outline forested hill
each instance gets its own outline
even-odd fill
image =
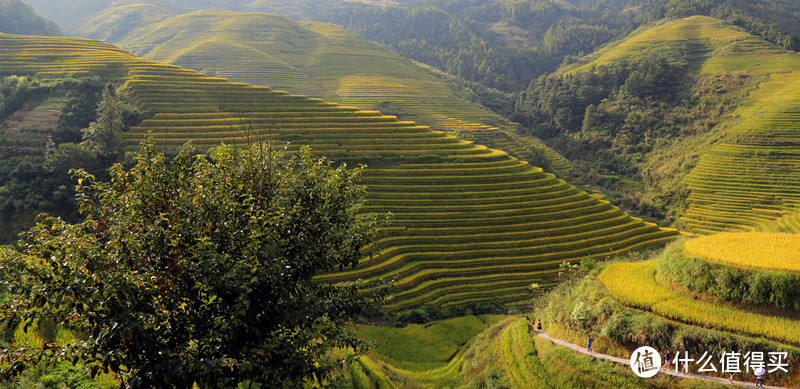
[[[34,12],[33,8],[19,0],[0,0],[0,33],[55,36],[60,35],[60,29],[56,24],[39,15]]]

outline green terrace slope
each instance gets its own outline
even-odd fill
[[[9,158],[13,156],[29,153],[34,154],[41,154],[42,149],[46,147],[48,137],[56,128],[63,109],[67,101],[66,96],[50,96],[42,101],[29,102],[27,106],[0,122],[0,158]]]
[[[343,29],[319,22],[296,23],[282,16],[259,13],[243,13],[220,10],[205,10],[173,17],[131,32],[117,44],[145,58],[173,64],[234,81],[269,87],[367,109],[377,109],[442,131],[457,132],[463,137],[491,147],[500,148],[521,159],[535,161],[534,153],[541,152],[549,159],[552,170],[562,177],[569,176],[571,164],[536,138],[519,136],[513,124],[496,115],[491,114],[454,95],[439,78],[398,55],[366,41]]]
[[[689,189],[688,207],[680,219],[681,226],[694,233],[711,233],[730,230],[791,229],[791,223],[777,220],[796,209],[800,203],[800,132],[800,71],[800,55],[780,48],[717,19],[695,16],[689,18],[666,21],[654,27],[642,28],[624,40],[610,44],[565,71],[570,72],[592,71],[597,67],[629,59],[637,55],[666,55],[670,58],[686,57],[690,71],[706,84],[717,80],[723,94],[731,86],[723,83],[724,77],[735,76],[740,79],[763,78],[767,80],[756,87],[733,114],[721,121],[712,131],[675,140],[653,152],[651,159],[660,164],[651,168],[656,170],[682,165],[695,165],[680,181]]]
[[[0,73],[26,74],[45,79],[94,74],[125,83],[122,89],[150,117],[125,135],[131,148],[151,130],[158,145],[177,146],[188,140],[202,147],[223,143],[242,144],[255,137],[288,141],[290,151],[309,144],[315,153],[341,161],[370,162],[362,180],[368,187],[368,212],[392,212],[394,221],[384,238],[377,243],[379,254],[349,271],[323,276],[322,280],[339,281],[363,278],[372,286],[381,278],[397,277],[394,297],[387,305],[396,309],[424,304],[444,306],[490,301],[506,304],[523,303],[529,296],[530,283],[552,284],[559,264],[563,261],[623,252],[646,246],[661,245],[678,234],[631,217],[559,179],[501,151],[489,149],[396,117],[339,105],[312,98],[241,83],[233,83],[179,67],[137,58],[115,47],[98,42],[76,39],[0,35]]]

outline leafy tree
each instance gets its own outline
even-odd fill
[[[381,298],[383,288],[369,296],[358,293],[358,283],[329,284],[312,281],[317,273],[355,265],[382,223],[375,215],[359,213],[366,189],[357,183],[361,169],[332,168],[324,159],[314,160],[308,148],[290,159],[262,143],[245,150],[222,146],[198,156],[189,144],[170,162],[147,140],[136,157],[136,165],[127,170],[117,163],[110,169],[111,182],[101,183],[84,171],[78,171],[77,197],[85,220],[74,225],[43,214],[21,242],[23,252],[0,251],[0,263],[11,298],[3,305],[2,315],[10,326],[41,318],[85,335],[77,344],[47,345],[35,350],[12,350],[0,359],[5,377],[25,369],[28,362],[39,359],[54,362],[63,358],[80,360],[94,373],[101,369],[117,373],[125,387],[191,387],[194,382],[210,388],[251,380],[267,387],[297,387],[306,377],[325,377],[338,361],[325,356],[332,348],[349,347],[361,353],[365,345],[344,329],[345,321],[372,300]]]
[[[68,92],[68,100],[60,115],[58,126],[52,134],[53,141],[57,145],[64,143],[80,143],[82,140],[81,130],[87,128],[91,123],[97,119],[97,109],[102,96],[102,92],[105,86],[99,79],[95,78],[84,77],[79,80],[66,81]]]
[[[27,77],[22,76],[10,75],[12,76],[0,77],[0,119],[4,119],[15,111],[23,106],[29,96],[31,84]]]

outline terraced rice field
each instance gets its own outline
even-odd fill
[[[716,19],[699,16],[668,21],[654,28],[645,29],[620,42],[609,45],[588,60],[592,61],[569,71],[591,71],[592,67],[619,60],[635,53],[653,52],[688,59],[692,70],[705,75],[718,74],[769,75],[769,80],[749,95],[749,101],[736,111],[733,119],[723,123],[701,143],[711,146],[697,151],[699,158],[695,168],[681,181],[689,188],[688,207],[680,219],[682,227],[693,233],[708,234],[725,231],[794,230],[791,219],[781,219],[786,215],[796,213],[800,205],[800,111],[800,55],[780,48]]]
[[[47,142],[47,138],[57,126],[62,111],[67,101],[67,97],[53,96],[41,101],[29,102],[21,109],[0,123],[0,156],[17,155],[21,153],[41,153]]]
[[[800,55],[783,49],[719,20],[701,16],[665,21],[657,27],[645,27],[623,40],[608,45],[564,72],[591,71],[595,67],[617,62],[633,55],[650,54],[687,62],[689,71],[705,77],[729,75],[767,77],[731,117],[724,120],[708,133],[686,141],[678,140],[676,144],[687,157],[684,161],[670,161],[669,164],[681,164],[698,157],[695,167],[680,181],[689,189],[688,207],[680,218],[680,227],[693,233],[708,234],[726,231],[798,231],[788,215],[797,213],[800,208],[800,103]]]
[[[685,242],[683,247],[688,254],[700,257],[710,261],[728,264],[738,267],[753,269],[765,269],[796,272],[800,271],[800,235],[787,233],[783,234],[769,233],[722,233],[709,236],[700,237]]]
[[[755,92],[750,95],[754,105],[738,109],[739,122],[731,131],[730,137],[723,142],[717,143],[701,157],[696,167],[684,180],[691,191],[688,210],[681,219],[688,229],[697,233],[713,233],[723,231],[750,231],[781,227],[775,222],[785,215],[795,213],[800,207],[800,130],[800,71],[782,74],[775,74]]]
[[[696,299],[671,289],[657,280],[656,259],[637,263],[616,263],[610,265],[597,276],[615,299],[625,305],[650,311],[660,316],[689,324],[756,336],[760,336],[777,341],[796,345],[800,345],[800,320],[779,315],[751,311],[726,303],[713,303]]]
[[[766,228],[769,230],[784,232],[800,233],[800,211],[796,211],[787,214],[780,218],[776,220],[773,224]]]
[[[736,27],[731,26],[720,20],[704,16],[692,16],[686,18],[666,21],[657,27],[645,26],[624,40],[612,43],[570,67],[565,68],[564,72],[589,71],[594,67],[606,65],[620,61],[632,56],[640,56],[644,54],[661,55],[667,54],[670,58],[699,59],[701,63],[698,72],[706,74],[717,74],[736,73],[745,71],[749,73],[765,73],[782,72],[800,67],[800,58],[789,51],[779,48]]]
[[[321,276],[320,280],[336,282],[363,278],[372,286],[381,278],[397,277],[390,309],[399,309],[423,305],[450,306],[489,301],[509,305],[525,303],[530,296],[527,286],[534,282],[550,286],[560,262],[591,256],[601,257],[653,245],[661,245],[678,235],[675,230],[665,230],[631,217],[554,176],[498,150],[489,149],[395,117],[247,84],[230,82],[182,68],[141,59],[102,43],[62,38],[23,37],[0,34],[0,44],[13,49],[0,52],[0,63],[14,63],[16,67],[1,72],[53,77],[63,73],[56,65],[83,63],[113,59],[119,68],[102,74],[125,85],[120,89],[151,117],[125,134],[130,150],[151,131],[157,144],[170,148],[190,140],[202,148],[220,143],[245,144],[250,136],[287,142],[290,151],[308,144],[316,154],[342,161],[383,161],[379,165],[366,170],[362,181],[368,186],[367,212],[392,213],[394,222],[384,238],[375,245],[380,254],[365,261],[353,270]]]
[[[370,110],[387,109],[403,118],[449,134],[484,129],[493,136],[473,140],[488,147],[500,148],[521,160],[532,161],[531,153],[538,149],[551,159],[551,170],[561,177],[569,179],[572,167],[567,160],[535,138],[517,134],[515,126],[498,116],[489,113],[454,95],[439,78],[394,53],[367,42],[354,34],[340,28],[317,22],[296,23],[276,15],[215,10],[189,13],[153,25],[150,32],[122,39],[120,45],[146,58],[178,65],[235,81],[264,86]]]

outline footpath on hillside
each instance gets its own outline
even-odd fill
[[[556,344],[596,358],[600,358],[627,365],[630,365],[630,360],[596,352],[589,352],[585,345],[579,345],[567,342],[563,340],[551,337],[543,331],[539,331],[538,336],[549,340]],[[719,383],[733,385],[748,387],[755,387],[755,377],[753,377],[753,382],[748,382],[733,380],[731,384],[727,379],[702,375],[698,374],[677,372],[672,369],[662,369],[659,374],[666,374],[677,377],[687,379],[698,379],[710,381],[715,381]],[[764,385],[764,388],[787,389],[786,387]]]

